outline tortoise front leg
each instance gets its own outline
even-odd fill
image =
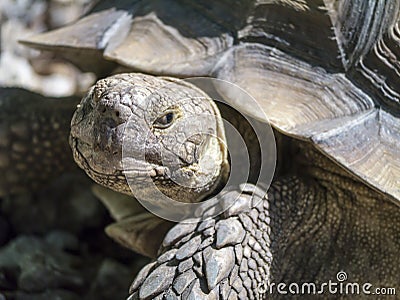
[[[198,223],[181,223],[172,228],[165,238],[158,258],[141,271],[132,285],[130,299],[193,299],[253,299],[286,297],[277,290],[278,283],[294,283],[300,286],[304,283],[315,284],[317,293],[323,283],[337,282],[338,272],[348,273],[348,282],[371,283],[373,287],[396,287],[399,283],[399,258],[397,254],[400,239],[398,210],[384,202],[366,187],[362,188],[355,183],[340,186],[356,188],[357,193],[338,188],[335,184],[294,177],[290,177],[273,182],[266,197],[261,191],[248,183],[244,189],[233,191],[218,197],[227,202],[237,198],[233,206],[218,217]],[[335,297],[339,295],[330,295],[326,285],[322,291],[324,296]],[[287,285],[283,290],[289,293]],[[376,204],[380,207],[379,213]]]
[[[270,250],[270,233],[268,209],[268,201],[261,190],[256,189],[253,185],[249,184],[241,190],[232,191],[220,196],[222,201],[232,202],[232,199],[239,199],[220,216],[205,220],[199,223],[181,223],[172,228],[166,236],[157,259],[145,267],[138,275],[131,287],[131,299],[164,299],[175,298],[188,299],[193,296],[197,299],[243,299],[248,298],[253,299],[257,297],[257,287],[270,277],[270,267],[272,259],[272,254]],[[250,195],[252,191],[256,191],[254,195]]]

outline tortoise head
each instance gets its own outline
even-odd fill
[[[99,81],[90,90],[78,106],[71,123],[70,144],[73,150],[74,158],[78,165],[97,183],[123,193],[138,195],[142,197],[153,195],[147,190],[155,187],[168,197],[181,202],[196,202],[213,192],[225,182],[228,173],[227,152],[221,116],[214,102],[201,90],[190,84],[170,78],[159,78],[141,74],[119,74]],[[151,179],[152,185],[144,184]]]

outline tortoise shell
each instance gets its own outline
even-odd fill
[[[269,122],[277,129],[287,135],[311,142],[326,155],[370,186],[398,201],[400,197],[400,71],[400,0],[375,1],[353,0],[263,0],[175,1],[171,0],[131,1],[101,1],[88,13],[75,23],[62,28],[25,39],[23,43],[38,49],[54,51],[71,60],[81,68],[103,76],[110,73],[119,65],[131,70],[182,77],[195,76],[212,76],[238,84],[255,98],[264,110]],[[243,107],[245,111],[256,117],[263,118],[250,107]],[[227,91],[223,91],[228,98],[235,98]]]

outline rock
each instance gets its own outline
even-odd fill
[[[8,241],[10,233],[10,226],[6,218],[0,215],[0,247],[2,246]]]
[[[130,269],[122,264],[114,260],[110,259],[104,259],[99,268],[96,276],[90,288],[91,292],[87,297],[89,299],[105,300],[106,299],[126,299],[128,296],[128,292],[127,288],[131,281],[132,277]]]
[[[79,249],[79,241],[76,236],[75,236],[68,232],[64,231],[56,230],[52,231],[46,235],[45,239],[47,243],[60,250],[65,250],[78,251]]]
[[[77,269],[79,259],[60,250],[50,245],[43,240],[32,236],[20,236],[12,241],[0,250],[0,272],[3,278],[14,279],[18,290],[35,293],[44,292],[50,288],[63,288],[74,289],[81,288],[84,283],[84,279],[81,274],[81,270]]]
[[[90,180],[83,174],[79,173],[79,175],[71,173],[65,174],[61,177],[57,179],[44,189],[36,194],[26,194],[6,197],[0,205],[0,209],[7,217],[16,233],[30,234],[45,233],[52,229],[59,229],[75,233],[79,233],[85,228],[98,226],[102,225],[107,214],[104,208],[94,196],[91,192],[89,187],[91,184]]]
[[[15,293],[15,298],[18,300],[46,300],[50,299],[55,300],[78,300],[82,298],[77,294],[73,292],[61,289],[55,289],[53,290],[49,290],[45,292],[41,293],[32,294],[32,293],[19,292]],[[1,300],[1,296],[0,299]]]

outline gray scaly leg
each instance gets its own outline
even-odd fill
[[[252,197],[248,184],[244,191],[233,191],[219,197],[231,200],[243,192],[233,206],[220,216],[195,224],[179,224],[171,229],[165,238],[160,254],[157,259],[142,270],[135,280],[131,288],[131,299],[241,299],[278,298],[288,296],[277,293],[276,285],[281,282],[300,284],[306,282],[320,284],[329,280],[336,281],[337,272],[343,271],[347,273],[349,282],[370,283],[374,286],[394,287],[399,284],[399,258],[397,254],[400,245],[399,230],[400,220],[398,212],[390,202],[385,202],[375,193],[359,183],[346,179],[348,184],[340,183],[341,188],[331,182],[327,185],[324,179],[320,182],[296,177],[291,177],[274,182],[265,198],[258,188]],[[353,193],[344,187],[356,187],[357,193]],[[330,297],[326,288],[323,296]]]

